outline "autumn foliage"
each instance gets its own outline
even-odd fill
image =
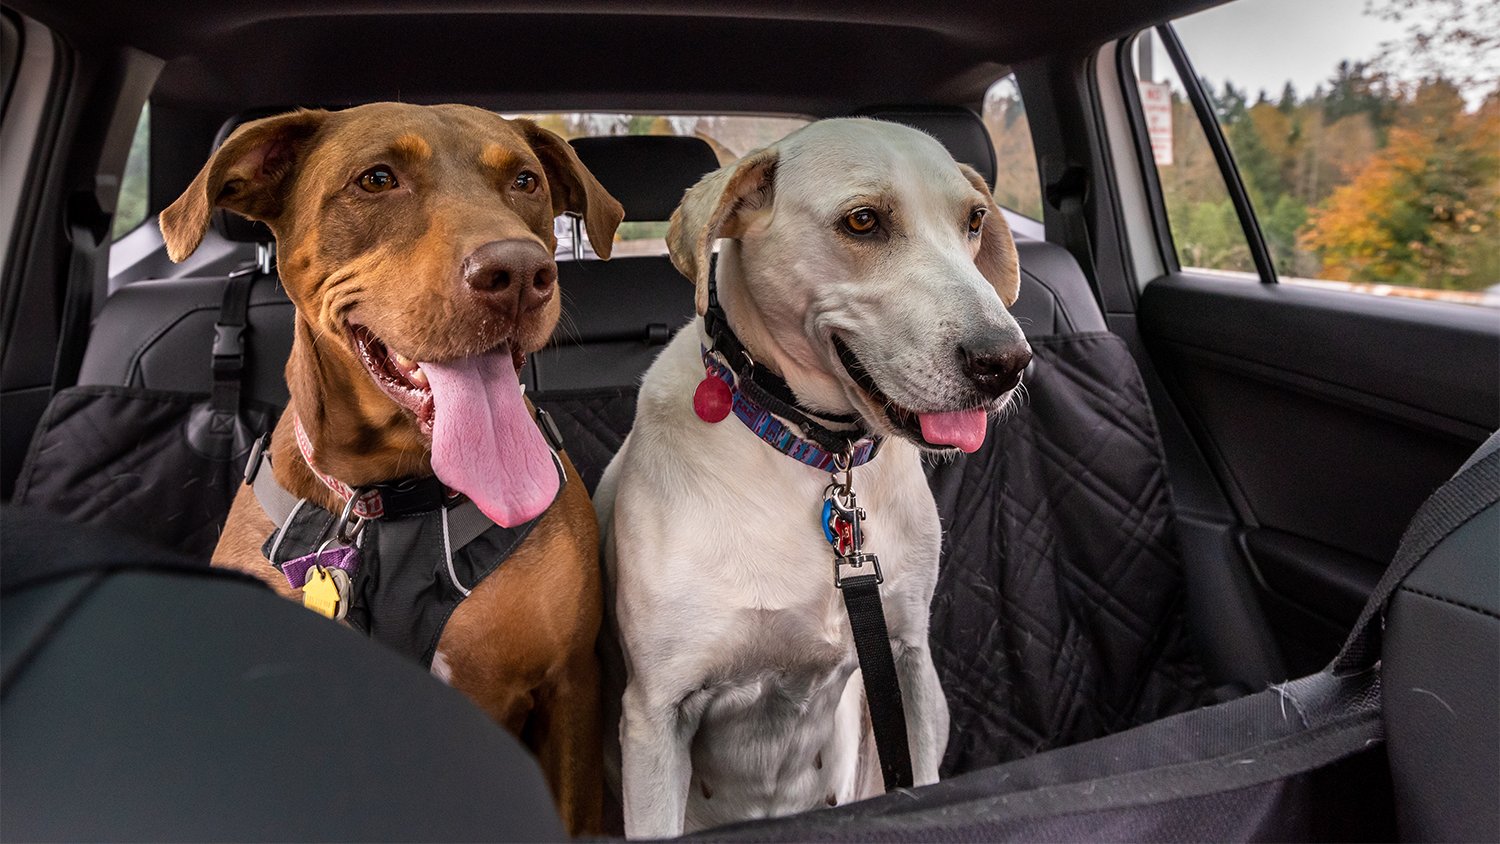
[[[1344,280],[1369,281],[1449,289],[1479,289],[1500,282],[1497,237],[1500,214],[1500,100],[1492,96],[1476,111],[1467,113],[1456,88],[1442,80],[1422,84],[1388,133],[1386,143],[1347,183],[1339,187],[1315,210],[1300,236],[1299,246],[1322,259],[1321,277]]]
[[[1328,85],[1301,99],[1289,84],[1277,102],[1262,94],[1253,104],[1229,82],[1215,96],[1220,126],[1231,148],[1280,276],[1393,284],[1451,290],[1482,290],[1500,282],[1500,99],[1498,91],[1474,107],[1467,107],[1456,85],[1441,77],[1401,85],[1361,64],[1343,62]],[[1183,265],[1253,272],[1254,268],[1239,221],[1189,103],[1174,92],[1174,164],[1159,168],[1174,238]]]

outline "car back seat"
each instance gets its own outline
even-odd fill
[[[981,451],[930,468],[930,478],[944,527],[943,567],[933,607],[932,640],[954,727],[943,772],[950,775],[1111,733],[1201,704],[1209,694],[1183,619],[1184,584],[1162,454],[1146,392],[1124,342],[1109,332],[1086,278],[1066,249],[1020,237],[1021,296],[1012,310],[1038,351],[1025,396],[991,431]],[[663,256],[621,257],[611,261],[559,262],[565,313],[552,346],[534,355],[525,377],[535,403],[551,412],[565,435],[569,452],[591,490],[632,424],[638,380],[667,338],[693,314],[692,289]],[[98,383],[130,383],[170,389],[202,389],[208,383],[204,362],[223,278],[133,284],[107,302],[86,356],[84,375]],[[707,145],[695,139],[607,138],[577,141],[580,154],[627,209],[627,220],[661,220],[702,173],[718,165]],[[272,277],[257,285],[252,315],[251,397],[285,402],[280,373],[289,349],[292,311]],[[993,150],[978,116],[943,112],[943,137],[983,174],[994,173]],[[921,128],[922,113],[903,109],[900,118]]]
[[[666,254],[618,255],[610,261],[559,261],[559,285],[564,301],[564,314],[550,346],[530,358],[537,377],[533,399],[552,414],[563,433],[570,455],[591,493],[633,422],[638,382],[664,344],[694,313],[692,284],[675,270]],[[666,222],[688,188],[720,165],[709,143],[694,137],[654,136],[578,138],[572,142],[582,162],[622,204],[629,223]]]

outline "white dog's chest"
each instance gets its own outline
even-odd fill
[[[606,531],[605,557],[624,684],[620,730],[627,825],[636,834],[663,834],[840,803],[878,792],[880,783],[846,609],[835,585],[834,552],[822,527],[825,490],[832,479],[775,451],[732,416],[712,425],[696,417],[686,398],[704,375],[696,336],[683,331],[660,357],[643,385],[635,428],[595,494]],[[878,557],[884,578],[880,593],[905,697],[915,695],[908,717],[931,733],[917,732],[918,780],[933,782],[947,720],[926,649],[929,606],[937,576],[941,525],[915,447],[893,438],[869,464],[854,469],[853,486],[866,517],[863,550]],[[687,789],[662,789],[679,770]]]
[[[862,684],[850,681],[858,665],[846,609],[834,582],[834,552],[820,531],[821,490],[800,489],[774,500],[781,517],[769,522],[780,529],[736,536],[720,560],[734,565],[736,573],[712,586],[708,604],[719,608],[720,622],[711,626],[719,643],[706,648],[718,657],[702,679],[701,690],[686,705],[701,712],[693,753],[694,788],[689,795],[690,827],[744,817],[746,812],[779,814],[861,798],[860,746],[864,733]],[[860,498],[870,514],[866,547],[878,556],[888,580],[882,589],[893,639],[918,633],[925,638],[926,595],[930,595],[938,540],[936,520],[909,516],[896,508],[889,484],[870,484]]]
[[[702,709],[692,751],[693,787],[689,795],[690,826],[708,826],[751,813],[799,811],[828,802],[853,800],[852,786],[857,782],[858,748],[862,733],[859,717],[839,719],[839,711],[858,663],[837,596],[830,595],[825,611],[810,606],[790,609],[743,611],[733,625],[745,636],[740,647],[685,706]]]

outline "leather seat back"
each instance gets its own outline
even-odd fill
[[[1384,711],[1398,822],[1404,840],[1500,841],[1500,503],[1492,502],[1432,547],[1394,593],[1386,613],[1382,655]],[[1471,466],[1500,452],[1500,436],[1498,432],[1470,459]]]
[[[550,347],[532,356],[538,390],[544,394],[593,389],[633,388],[669,337],[693,315],[692,288],[664,254],[631,255],[629,240],[617,243],[613,260],[559,261],[559,284],[564,300],[564,315]],[[709,143],[695,137],[657,136],[614,136],[575,139],[572,143],[581,160],[624,207],[627,224],[664,223],[693,184],[720,165]]]

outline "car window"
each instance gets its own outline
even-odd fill
[[[1139,98],[1159,178],[1174,244],[1181,266],[1196,270],[1225,271],[1258,281],[1249,244],[1219,166],[1178,75],[1169,61],[1152,62],[1143,60],[1139,72]],[[1150,50],[1150,36],[1143,36],[1143,42]]]
[[[9,100],[15,76],[19,65],[21,45],[20,28],[8,11],[0,15],[0,114],[3,114],[5,105]]]
[[[145,220],[149,207],[150,119],[150,106],[149,101],[143,108],[135,129],[125,168],[120,184],[120,189],[112,231],[112,239],[117,240],[137,227]]]
[[[1042,219],[1042,195],[1038,165],[1027,116],[1014,73],[994,82],[986,92],[981,115],[996,151],[997,173],[993,194],[998,205],[1037,221]]]
[[[1238,0],[1173,22],[1184,48],[1213,103],[1220,129],[1231,150],[1280,281],[1369,293],[1500,306],[1500,60],[1500,4],[1418,0]],[[1202,128],[1193,118],[1171,66],[1157,44],[1154,61],[1137,61],[1143,107],[1164,148],[1170,137],[1170,156],[1153,147],[1175,246],[1184,267],[1243,272],[1254,271],[1238,248],[1244,237],[1224,199],[1212,156],[1198,155]]]
[[[808,123],[807,119],[794,117],[745,115],[659,115],[593,112],[507,114],[506,117],[524,117],[565,138],[629,135],[671,135],[700,137],[712,147],[721,165],[732,162],[749,152],[772,143]],[[617,230],[613,256],[665,255],[668,251],[664,240],[668,225],[667,221],[627,221]],[[575,230],[583,241],[583,254],[593,258],[593,248],[587,244],[587,235],[567,217],[558,217],[554,224],[558,240],[557,258],[568,261],[573,255],[573,239]]]

